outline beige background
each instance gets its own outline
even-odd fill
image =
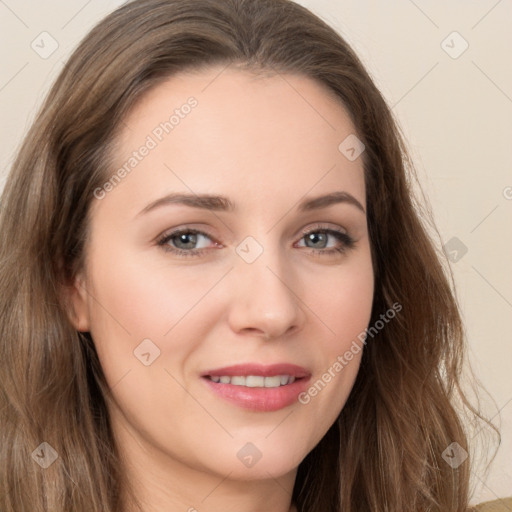
[[[512,3],[508,1],[420,1],[300,0],[301,4],[313,10],[339,31],[355,48],[391,106],[406,136],[425,191],[431,203],[443,243],[449,243],[460,303],[463,308],[470,348],[469,356],[477,375],[495,400],[483,396],[482,408],[501,425],[503,440],[497,456],[486,475],[482,466],[473,469],[474,502],[512,495],[512,273],[510,268],[512,252],[512,58]],[[2,187],[17,147],[45,93],[69,54],[88,29],[122,1],[50,0],[43,3],[29,0],[0,0],[0,114],[2,119],[0,137],[0,183]],[[37,54],[52,50],[52,43],[59,46],[47,59]]]

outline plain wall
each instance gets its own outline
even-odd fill
[[[447,243],[467,331],[470,361],[478,377],[495,400],[483,395],[482,410],[501,426],[502,444],[487,474],[484,466],[473,470],[474,503],[512,495],[512,266],[512,71],[510,55],[512,48],[512,3],[503,1],[454,2],[401,0],[397,2],[345,0],[301,0],[300,3],[319,15],[341,33],[354,47],[390,105],[406,137],[425,192],[430,202],[443,244]],[[93,25],[122,2],[111,0],[49,1],[7,0],[0,3],[0,113],[1,117],[0,156],[0,183],[2,187],[17,148],[47,90],[73,48]],[[59,47],[48,57],[54,43]]]

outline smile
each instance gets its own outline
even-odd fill
[[[311,377],[311,373],[302,367],[291,364],[284,364],[264,365],[251,363],[209,370],[201,375],[203,381],[214,395],[235,406],[255,411],[266,412],[276,411],[298,402],[298,395],[305,390]]]
[[[279,375],[270,377],[266,377],[255,375],[249,375],[247,376],[213,376],[209,377],[214,383],[230,384],[238,386],[266,388],[274,388],[287,385],[292,383],[296,380],[294,376],[286,375]]]

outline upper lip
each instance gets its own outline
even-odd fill
[[[246,376],[250,375],[267,377],[281,375],[288,375],[296,378],[309,377],[310,373],[304,368],[297,365],[286,363],[282,363],[269,365],[265,365],[256,363],[247,363],[245,364],[239,364],[220,368],[212,369],[202,373],[201,376]]]

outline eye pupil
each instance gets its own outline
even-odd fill
[[[183,233],[179,235],[178,236],[178,241],[181,245],[181,242],[187,246],[187,244],[190,245],[194,246],[197,242],[196,237],[197,239],[197,235],[193,233]],[[189,248],[191,247],[187,247],[185,248]]]
[[[307,237],[310,241],[314,242],[314,243],[318,241],[322,241],[322,237],[324,242],[326,241],[326,234],[324,233],[310,233]]]

